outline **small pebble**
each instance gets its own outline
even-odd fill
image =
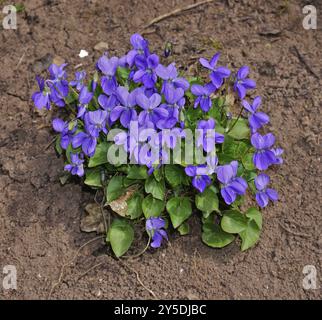
[[[99,51],[103,51],[108,50],[109,46],[108,48],[108,44],[102,41],[98,43],[94,46],[94,50]]]
[[[80,50],[79,56],[80,58],[84,58],[88,56],[88,52],[87,51],[82,49],[83,50]]]

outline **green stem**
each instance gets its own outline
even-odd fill
[[[122,258],[130,259],[131,258],[136,258],[140,256],[146,252],[150,245],[151,240],[151,236],[150,235],[146,246],[142,251],[137,254],[133,255],[123,256]]]
[[[241,116],[243,111],[243,107],[242,107],[239,113],[237,118],[233,124],[228,130],[227,133],[229,133],[234,127],[240,118]]]
[[[72,112],[73,115],[76,115],[76,113],[70,104],[64,99],[63,99],[66,104],[71,112]],[[57,91],[58,91],[61,96],[62,96],[62,93],[61,92],[53,82],[53,85]],[[73,88],[69,86],[69,88],[73,89]]]

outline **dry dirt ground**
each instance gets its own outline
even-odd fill
[[[197,59],[201,56],[210,57],[217,46],[221,47],[223,65],[231,61],[234,68],[248,63],[258,84],[257,94],[263,95],[264,109],[271,117],[271,128],[285,152],[285,164],[272,173],[274,183],[280,194],[280,201],[264,210],[264,226],[261,239],[256,247],[244,253],[239,252],[238,242],[222,250],[210,249],[201,243],[199,222],[193,223],[191,235],[184,237],[172,236],[169,245],[155,252],[149,252],[125,265],[105,254],[104,244],[97,240],[83,249],[73,263],[66,268],[60,284],[53,289],[51,299],[149,299],[155,297],[144,286],[151,290],[156,298],[179,299],[318,299],[322,298],[321,173],[321,89],[322,7],[320,1],[222,0],[207,4],[157,23],[144,31],[153,48],[160,53],[166,41],[173,43],[174,49],[169,61],[176,60],[178,66],[190,65],[187,71],[193,73]],[[153,18],[189,4],[194,1],[167,0],[163,1],[114,0],[104,1],[33,0],[24,2],[26,10],[18,14],[18,30],[4,30],[0,25],[0,109],[0,281],[3,265],[14,264],[18,270],[17,291],[0,290],[0,297],[10,299],[46,299],[60,274],[63,264],[71,260],[81,245],[96,236],[80,232],[79,222],[86,204],[93,199],[93,195],[76,184],[60,185],[59,180],[63,164],[52,148],[45,150],[53,135],[49,127],[51,115],[35,112],[29,99],[35,87],[34,75],[45,69],[57,55],[69,62],[69,70],[81,62],[88,71],[102,53],[92,49],[99,41],[107,42],[112,54],[121,54],[129,49],[129,37]],[[302,8],[306,3],[315,4],[318,11],[318,30],[304,30]],[[302,286],[304,265],[316,266],[318,290],[304,290]],[[90,54],[85,60],[78,57],[79,49],[86,49]],[[9,2],[1,1],[0,8]],[[100,266],[88,271],[99,262]]]

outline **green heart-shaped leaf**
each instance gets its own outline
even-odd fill
[[[134,232],[133,228],[127,220],[123,219],[115,219],[111,225],[109,232],[109,240],[111,244],[112,249],[117,258],[118,257],[122,256],[125,252],[127,252],[131,245],[133,241],[134,237]]]
[[[246,216],[236,210],[227,210],[229,211],[224,211],[223,217],[221,221],[221,226],[224,231],[230,233],[234,234],[239,233],[247,228],[247,224],[248,220]]]
[[[106,188],[106,199],[108,203],[112,201],[117,199],[124,193],[125,189],[123,185],[123,177],[121,176],[114,176],[109,182]]]
[[[131,219],[135,219],[139,218],[142,214],[143,213],[142,209],[143,195],[139,193],[135,193],[128,201],[127,199],[127,215],[131,217]]]
[[[90,158],[88,165],[88,167],[95,167],[99,165],[104,164],[108,162],[107,157],[108,147],[109,149],[110,144],[106,142],[102,142],[97,145],[94,156]]]
[[[255,221],[260,230],[262,229],[262,216],[261,212],[254,207],[252,207],[248,209],[246,213],[246,217],[250,219]]]
[[[148,178],[147,169],[145,166],[134,166],[134,165],[129,168],[129,169],[127,177],[129,179],[139,179],[139,180],[143,179],[143,180]]]
[[[166,165],[165,168],[165,176],[167,180],[172,187],[176,187],[183,184],[184,185],[188,185],[189,181],[189,180],[186,174],[185,173],[183,168],[177,165]]]
[[[248,126],[248,121],[245,119],[240,118],[237,121],[233,128],[232,128],[228,134],[232,137],[238,140],[247,139],[249,139],[250,133],[249,124]],[[231,122],[231,126],[235,123],[236,119],[237,118],[233,118]]]
[[[204,221],[203,226],[202,241],[207,245],[214,248],[221,248],[226,246],[232,242],[235,238],[232,234],[227,233],[223,231],[220,225],[215,224],[212,216],[210,216]]]
[[[159,182],[155,179],[153,175],[151,175],[145,182],[145,189],[146,193],[151,193],[154,198],[161,200],[163,200],[165,196],[165,185],[164,180],[162,180]]]
[[[102,187],[101,176],[99,168],[95,168],[93,169],[88,169],[86,170],[85,179],[84,183],[92,187]]]
[[[190,230],[190,227],[188,223],[186,222],[182,223],[178,228],[179,229],[177,229],[181,236],[189,234]]]
[[[170,216],[171,221],[174,228],[178,227],[192,214],[192,210],[191,206],[190,199],[186,197],[172,197],[167,203],[166,208]]]
[[[247,228],[243,231],[239,233],[240,236],[242,240],[241,250],[244,251],[251,247],[255,245],[258,240],[260,236],[260,229],[255,221],[256,220],[249,220],[247,226]]]
[[[147,219],[151,217],[156,217],[161,215],[161,214],[164,209],[164,202],[158,199],[153,198],[153,197],[151,194],[144,198],[144,199],[142,203],[142,207],[144,215]]]
[[[195,199],[196,207],[201,211],[206,213],[210,213],[214,211],[218,211],[219,209],[219,202],[218,197],[216,193],[213,189],[209,188],[208,188],[202,193],[200,193],[196,195]]]

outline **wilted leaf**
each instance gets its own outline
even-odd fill
[[[68,172],[64,172],[59,178],[61,184],[64,185],[66,184],[71,177],[71,174]]]
[[[225,98],[224,104],[229,107],[232,107],[234,105],[235,101],[235,95],[231,93],[228,93]]]
[[[124,217],[128,214],[128,199],[130,199],[135,192],[136,188],[133,186],[129,188],[128,188],[124,195],[121,196],[115,200],[109,203],[110,208],[115,212],[121,216]]]
[[[99,234],[103,233],[105,232],[104,223],[100,206],[98,204],[94,203],[89,203],[85,208],[85,215],[81,220],[80,227],[83,232],[95,232]]]

